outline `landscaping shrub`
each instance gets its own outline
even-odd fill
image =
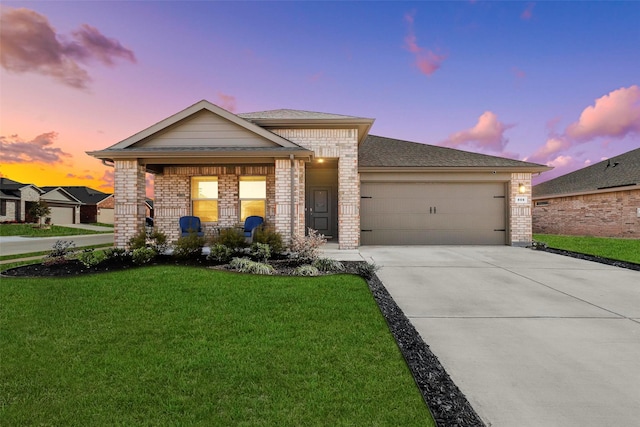
[[[85,249],[79,254],[78,258],[81,263],[87,267],[92,267],[98,264],[105,259],[104,252],[100,251],[96,251],[93,249]]]
[[[362,262],[355,265],[355,274],[356,274],[366,279],[371,279],[374,275],[381,267],[373,263],[366,262]]]
[[[150,248],[143,247],[135,249],[132,253],[132,259],[134,263],[138,265],[142,265],[146,264],[150,262],[154,259],[157,254],[154,249]]]
[[[223,263],[229,262],[233,254],[233,250],[222,244],[213,244],[210,248],[210,252],[208,256],[207,255],[207,260]]]
[[[339,261],[329,258],[319,258],[314,261],[312,265],[321,271],[326,272],[343,272],[345,269],[344,265]]]
[[[131,251],[133,251],[140,248],[145,248],[148,246],[146,245],[147,239],[147,234],[145,230],[141,230],[135,235],[129,239],[128,246]]]
[[[286,248],[282,240],[282,236],[278,233],[271,227],[260,226],[255,230],[253,238],[253,243],[261,243],[269,245],[270,249],[273,254],[281,254],[285,252]]]
[[[312,265],[305,264],[298,267],[294,270],[294,274],[298,276],[317,276],[321,273],[320,272],[318,268]]]
[[[320,247],[326,243],[324,236],[317,231],[310,228],[309,227],[307,236],[299,236],[297,235],[293,236],[292,242],[290,246],[290,250],[293,257],[303,261],[311,263],[319,257]]]
[[[264,275],[271,275],[276,271],[271,265],[264,263],[256,262],[251,260],[247,258],[233,258],[230,263],[230,267],[235,270],[239,272],[244,273]]]
[[[74,254],[75,243],[73,241],[58,240],[54,244],[50,253],[45,256],[42,261],[42,264],[47,266],[52,265],[64,264],[70,261]]]
[[[124,259],[129,257],[130,253],[124,249],[122,248],[112,247],[114,248],[109,248],[105,250],[104,251],[103,253],[106,260],[115,259]]]
[[[215,240],[215,243],[223,245],[234,250],[248,247],[248,244],[245,238],[242,230],[237,228],[226,228],[220,230],[219,235]]]
[[[175,257],[182,258],[195,258],[201,255],[203,246],[204,246],[206,241],[204,237],[198,236],[196,232],[191,232],[186,236],[180,237],[176,242],[173,253]]]
[[[130,250],[149,247],[153,249],[158,253],[164,253],[168,247],[167,236],[163,233],[154,229],[154,232],[149,233],[144,229],[142,229],[128,241],[128,245]]]
[[[250,250],[250,255],[255,259],[261,262],[266,263],[271,256],[271,249],[269,245],[265,243],[252,243]]]

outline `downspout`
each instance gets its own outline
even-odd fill
[[[295,218],[294,216],[296,203],[295,205],[295,175],[294,166],[295,162],[293,154],[290,154],[290,169],[291,191],[290,195],[291,199],[291,208],[290,223],[290,227],[291,239],[293,239],[295,230]]]
[[[113,167],[115,166],[113,161],[111,160],[106,159],[102,159],[102,164],[105,166],[109,167]],[[110,164],[106,163],[109,161],[112,163]]]

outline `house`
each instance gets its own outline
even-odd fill
[[[80,214],[82,202],[68,192],[63,187],[55,186],[39,187],[43,192],[40,197],[40,200],[45,201],[50,209],[50,213],[51,223],[56,225],[75,224],[80,222]]]
[[[640,238],[640,148],[639,148],[573,172],[539,184],[533,187],[533,229],[535,233],[613,237]]]
[[[106,193],[84,186],[65,186],[60,187],[82,203],[80,207],[80,223],[89,223],[104,222],[109,223],[109,221],[98,221],[101,213],[100,205],[104,205],[105,199],[112,198],[111,194]],[[113,216],[107,213],[106,217],[113,223]]]
[[[33,184],[25,184],[6,178],[0,178],[0,222],[25,222],[30,203],[35,203],[39,201],[43,191]]]
[[[528,245],[532,240],[530,195],[532,174],[550,170],[542,165],[369,135],[374,119],[296,110],[275,110],[237,115],[203,100],[108,148],[87,153],[115,167],[115,245],[121,247],[144,226],[145,172],[155,173],[154,197],[155,225],[172,240],[178,239],[178,219],[185,215],[199,215],[208,234],[218,227],[232,227],[251,215],[259,215],[288,241],[295,235],[303,235],[308,227],[316,229],[344,249],[353,249],[362,244],[471,244]]]

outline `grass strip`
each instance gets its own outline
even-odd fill
[[[69,236],[74,235],[97,234],[113,233],[114,232],[110,230],[104,231],[98,231],[53,225],[49,228],[42,228],[38,227],[33,224],[0,224],[0,236],[42,237]]]
[[[410,373],[363,278],[342,275],[313,278],[250,276],[190,267],[158,266],[75,278],[5,279],[0,289],[1,311],[0,420],[1,425],[364,425],[434,425]]]
[[[556,235],[534,234],[534,240],[546,243],[548,247],[590,255],[622,261],[640,264],[640,239],[605,238],[599,237],[571,236]]]

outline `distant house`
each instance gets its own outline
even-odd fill
[[[532,195],[533,207],[533,232],[537,233],[610,237],[640,238],[640,148],[534,186]]]
[[[50,217],[53,224],[59,225],[80,223],[80,213],[82,202],[67,191],[63,187],[48,186],[44,187],[40,187],[43,192],[39,199],[45,201],[51,210]]]
[[[43,191],[35,185],[22,183],[6,178],[0,178],[0,222],[25,222],[30,203],[35,203],[39,201]]]
[[[64,186],[62,188],[82,203],[80,210],[80,223],[94,223],[98,222],[105,223],[113,223],[113,203],[107,200],[113,199],[113,195],[106,193],[84,186]]]

